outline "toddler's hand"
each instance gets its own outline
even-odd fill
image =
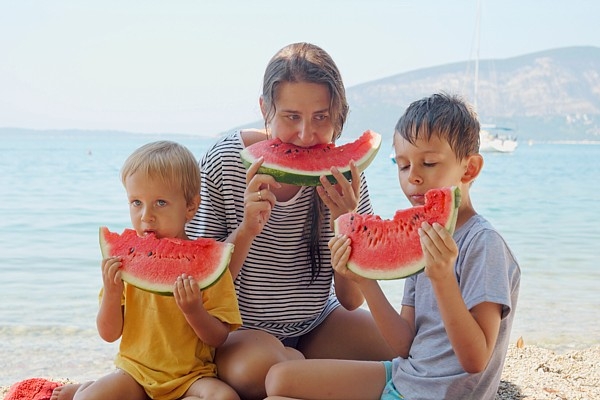
[[[192,314],[203,307],[202,296],[202,292],[199,286],[193,277],[183,274],[178,277],[174,287],[173,294],[177,305],[184,314]]]
[[[102,260],[101,266],[103,283],[105,295],[118,294],[119,296],[123,293],[124,284],[121,278],[121,273],[120,269],[122,265],[122,261],[120,257],[110,257]]]

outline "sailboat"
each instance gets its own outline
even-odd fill
[[[506,131],[510,130],[510,128],[498,127],[494,125],[487,124],[482,124],[480,130],[480,152],[494,152],[509,153],[515,151],[518,145],[516,137],[503,133],[498,132],[499,130]],[[475,76],[474,79],[474,99],[473,104],[476,111],[477,109],[477,104],[479,80],[479,65],[480,31],[481,9],[481,0],[477,0],[477,7],[476,32]]]
[[[516,138],[502,133],[494,133],[494,130],[508,130],[509,128],[496,127],[495,125],[482,125],[480,129],[480,152],[494,152],[509,153],[515,151],[518,145]]]

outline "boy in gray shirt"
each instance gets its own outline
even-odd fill
[[[460,187],[461,199],[455,231],[453,237],[441,225],[422,223],[419,233],[426,262],[425,272],[407,278],[400,314],[392,307],[376,281],[360,277],[346,268],[352,244],[346,236],[335,236],[330,242],[333,268],[339,273],[354,280],[361,290],[383,336],[398,355],[393,361],[303,360],[280,363],[270,369],[266,383],[269,399],[293,398],[298,399],[494,399],[500,380],[516,306],[520,281],[520,269],[514,256],[500,234],[481,216],[476,213],[468,190],[483,168],[483,159],[479,152],[479,123],[473,110],[458,97],[444,94],[435,94],[411,104],[398,122],[394,135],[395,156],[401,188],[413,206],[423,205],[425,193],[430,189],[454,186]]]

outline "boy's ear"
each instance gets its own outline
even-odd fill
[[[266,110],[264,109],[265,105],[264,104],[263,97],[262,94],[259,98],[259,104],[262,116],[263,116],[263,120],[265,118],[266,114]]]
[[[472,154],[467,159],[467,165],[462,177],[461,182],[466,183],[470,183],[474,181],[480,173],[482,169],[484,162],[483,157],[479,154]]]
[[[197,194],[187,206],[186,213],[186,221],[188,222],[192,220],[197,211],[201,201],[200,194]]]

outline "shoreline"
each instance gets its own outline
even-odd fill
[[[534,345],[522,345],[513,343],[509,347],[496,400],[544,400],[549,399],[574,400],[593,399],[600,398],[600,343],[583,349],[562,352],[558,352]],[[31,376],[26,378],[44,378],[58,382],[67,383],[74,381],[66,377],[38,376]],[[0,391],[0,400],[3,400],[10,386],[1,386]]]

